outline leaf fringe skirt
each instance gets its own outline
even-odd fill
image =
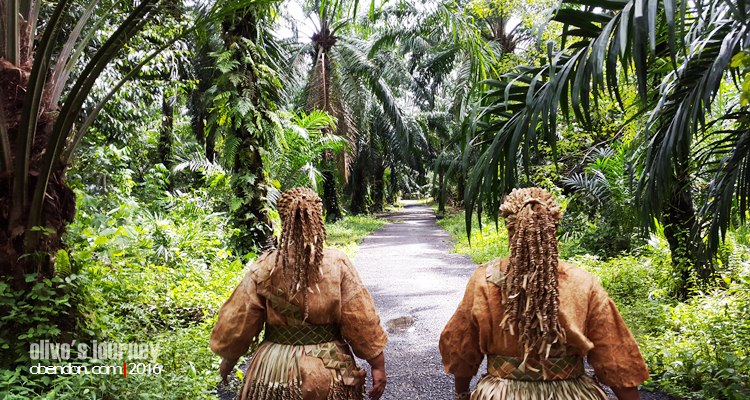
[[[476,389],[472,392],[471,400],[608,400],[607,394],[588,376],[565,380],[545,381],[524,381],[499,378],[491,375],[485,375],[478,383]]]
[[[245,375],[245,383],[242,389],[241,400],[362,400],[364,396],[364,384],[344,384],[345,376],[349,370],[344,368],[328,368],[321,363],[316,374],[316,382],[303,382],[306,368],[310,368],[309,364],[303,365],[303,359],[323,349],[327,351],[334,346],[333,342],[321,344],[307,345],[285,345],[268,342],[263,342],[253,356]],[[326,375],[330,376],[327,390],[319,384]],[[306,390],[312,384],[313,390]]]

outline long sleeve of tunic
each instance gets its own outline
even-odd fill
[[[252,278],[252,271],[247,273],[241,282],[221,308],[219,312],[217,321],[213,329],[210,340],[210,349],[216,354],[225,359],[235,360],[247,352],[254,339],[260,332],[266,319],[266,308],[265,301],[258,296],[256,283]]]
[[[356,356],[365,359],[370,359],[383,352],[388,338],[382,327],[371,296],[362,283],[354,267],[345,255],[336,249],[325,249],[321,269],[322,273],[320,281],[313,289],[313,293],[308,294],[308,317],[306,323],[316,325],[338,324],[343,337],[349,343]],[[262,295],[267,291],[285,287],[282,274],[270,274],[275,264],[276,252],[274,251],[259,258],[230,297],[221,308],[211,336],[210,347],[212,351],[223,358],[235,359],[246,353],[254,338],[261,330],[264,323],[276,326],[289,324],[287,318],[274,308],[274,303]],[[298,295],[288,300],[291,304],[303,309],[302,295]],[[259,291],[259,287],[270,288]]]
[[[648,370],[632,335],[627,328],[616,307],[605,291],[591,274],[570,264],[561,261],[559,268],[559,290],[560,296],[559,319],[567,337],[565,353],[569,355],[587,356],[601,382],[613,387],[635,387],[648,378]],[[485,355],[495,355],[523,357],[523,348],[516,338],[498,327],[504,316],[501,298],[501,287],[491,282],[504,273],[507,260],[494,260],[477,268],[468,282],[464,296],[454,314],[442,332],[439,344],[445,371],[459,377],[467,377],[475,375]]]

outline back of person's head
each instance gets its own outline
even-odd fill
[[[558,321],[559,300],[558,281],[558,244],[556,236],[557,225],[561,217],[561,209],[555,200],[546,190],[539,188],[515,189],[506,196],[499,210],[500,214],[504,219],[509,233],[510,256],[503,289],[503,302],[505,315],[500,325],[513,335],[517,335],[527,355],[533,351],[546,358],[554,343],[565,343],[565,333]]]
[[[309,188],[297,187],[284,192],[276,204],[281,220],[282,229],[280,237],[276,262],[276,270],[284,274],[287,279],[289,295],[293,295],[301,291],[305,293],[320,278],[320,269],[323,256],[323,244],[326,239],[326,233],[323,221],[322,201],[315,191]]]

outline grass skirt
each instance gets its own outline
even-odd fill
[[[263,342],[253,356],[245,375],[245,382],[240,400],[362,400],[364,396],[364,379],[353,384],[351,376],[352,370],[356,370],[353,360],[349,363],[343,362],[335,363],[322,358],[319,363],[312,354],[329,353],[335,346],[334,342],[312,345],[286,345]],[[303,377],[315,375],[315,382],[304,382]],[[324,385],[328,385],[327,394]],[[316,390],[304,390],[309,387]],[[330,376],[326,383],[326,375]],[[311,367],[314,371],[310,374]]]
[[[588,375],[573,379],[550,381],[525,381],[505,379],[489,375],[485,375],[478,383],[476,389],[472,392],[471,400],[608,400],[607,396],[601,388]]]

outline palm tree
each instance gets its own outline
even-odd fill
[[[568,117],[572,113],[578,122],[586,124],[599,96],[610,94],[622,104],[622,76],[633,76],[643,112],[647,115],[647,128],[641,135],[639,198],[642,219],[649,227],[658,219],[664,224],[674,263],[682,278],[680,296],[687,296],[692,275],[705,282],[712,275],[712,266],[704,260],[716,251],[720,234],[728,229],[734,197],[738,199],[740,215],[744,215],[749,191],[739,174],[749,154],[742,141],[748,126],[738,121],[749,112],[741,104],[730,104],[714,110],[715,97],[722,84],[729,84],[735,70],[729,62],[749,47],[747,10],[741,1],[707,2],[570,1],[556,11],[555,20],[563,24],[563,50],[549,50],[546,64],[541,66],[523,66],[495,81],[487,82],[493,88],[485,93],[480,133],[473,140],[480,154],[465,196],[469,211],[483,204],[495,210],[500,195],[517,185],[518,165],[528,167],[531,155],[540,143],[547,143],[555,153],[557,111]],[[711,185],[697,214],[692,182],[696,158],[696,143],[708,143],[697,159],[716,166],[710,176]],[[732,127],[728,129],[715,129],[707,121],[714,112],[721,116],[717,120]],[[467,211],[467,228],[472,214]],[[656,83],[657,91],[649,90]]]
[[[328,132],[332,132],[336,121],[329,115],[320,111],[316,111],[309,114],[291,115],[284,119],[285,125],[281,134],[276,136],[275,141],[269,152],[266,163],[269,169],[269,177],[277,187],[276,196],[288,189],[299,186],[305,186],[317,189],[319,181],[322,177],[320,155],[328,151],[335,153],[344,152],[347,143],[345,139]]]
[[[216,60],[213,86],[207,91],[211,105],[207,113],[209,136],[216,138],[223,134],[222,163],[232,171],[231,182],[235,198],[232,205],[231,220],[238,230],[232,242],[241,255],[271,245],[273,231],[269,215],[268,188],[262,152],[269,147],[273,135],[278,128],[276,110],[281,97],[281,85],[278,72],[283,68],[276,63],[282,59],[281,52],[265,25],[269,21],[271,1],[263,1],[248,6],[226,16],[222,22],[222,37],[224,45]]]
[[[335,134],[348,139],[350,143],[355,143],[358,130],[367,130],[370,119],[366,114],[374,101],[387,117],[390,125],[403,137],[411,137],[418,134],[397,104],[391,88],[383,75],[383,68],[373,62],[375,51],[369,50],[372,44],[357,38],[352,28],[358,2],[350,2],[342,0],[323,0],[314,2],[312,9],[319,22],[319,26],[310,43],[302,48],[298,54],[312,54],[313,62],[304,91],[304,102],[306,111],[323,110],[337,119]],[[349,181],[350,154],[344,152],[338,161],[328,151],[322,156],[327,167],[323,169],[323,199],[326,209],[326,221],[334,221],[342,217],[338,196],[338,185],[335,176],[339,174],[345,184]],[[356,147],[350,146],[353,152],[357,152]]]
[[[96,1],[89,2],[79,14],[78,22],[69,31],[65,26],[71,19],[72,0],[60,0],[42,23],[38,23],[41,1],[0,0],[0,12],[3,22],[0,34],[0,153],[0,275],[11,276],[17,287],[25,287],[25,274],[39,271],[39,279],[53,275],[54,254],[62,247],[61,237],[75,213],[75,196],[65,181],[65,170],[82,136],[112,92],[106,95],[90,109],[83,108],[100,74],[118,56],[121,49],[143,29],[149,19],[154,19],[156,0],[144,0],[129,10],[126,19],[117,22],[117,30],[89,57],[83,56],[85,47],[90,45],[98,25],[90,22],[117,19],[117,14],[98,6]],[[114,86],[116,90],[157,54],[158,48]],[[37,26],[45,26],[41,36],[37,36]],[[82,113],[86,118],[79,124]]]
[[[517,37],[505,32],[505,24],[501,21],[508,18],[509,13],[497,11],[495,2],[488,8],[492,12],[478,19],[456,2],[443,1],[424,9],[398,7],[393,13],[402,21],[408,21],[397,29],[387,30],[378,41],[386,43],[392,41],[397,42],[402,53],[409,55],[413,80],[413,90],[420,112],[418,119],[427,136],[429,159],[433,160],[431,167],[435,178],[439,211],[444,212],[449,181],[454,181],[459,198],[463,199],[463,193],[466,170],[463,165],[463,150],[466,146],[468,130],[474,117],[473,106],[482,90],[486,79],[497,76],[496,65],[515,45]]]

